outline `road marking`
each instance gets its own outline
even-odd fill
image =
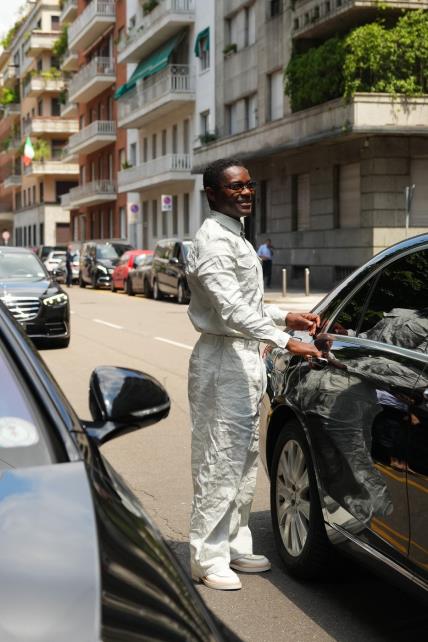
[[[94,322],[97,323],[120,330],[124,329],[123,326],[118,325],[105,321],[98,319],[93,319]]]
[[[189,345],[178,342],[173,341],[165,338],[159,337],[154,337],[154,339],[162,342],[166,343],[189,350],[193,350],[193,346],[189,346]]]

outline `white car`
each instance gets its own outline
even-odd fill
[[[66,252],[64,251],[51,251],[48,256],[44,263],[48,272],[52,273],[59,265],[61,261],[65,260]]]

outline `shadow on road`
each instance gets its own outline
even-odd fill
[[[372,573],[365,566],[346,556],[340,558],[339,570],[332,571],[330,576],[324,580],[315,582],[300,582],[286,574],[275,548],[269,510],[252,513],[251,520],[255,552],[266,554],[272,562],[272,571],[263,575],[264,579],[269,582],[291,602],[330,636],[339,642],[361,642],[364,630],[364,642],[407,642],[411,640],[425,639],[428,628],[428,617],[425,605],[409,594]],[[188,542],[170,541],[168,542],[184,567],[190,573]]]

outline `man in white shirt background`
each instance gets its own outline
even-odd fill
[[[285,312],[276,306],[265,306],[263,299],[263,275],[260,261],[252,245],[245,239],[241,218],[252,214],[255,185],[243,164],[237,159],[221,159],[211,164],[204,172],[204,188],[212,211],[197,233],[188,257],[187,276],[192,296],[188,313],[193,325],[201,335],[192,353],[189,368],[189,397],[192,425],[192,474],[194,491],[190,530],[191,567],[193,577],[211,588],[226,590],[242,588],[236,572],[259,572],[271,569],[267,557],[253,554],[252,539],[248,524],[250,511],[255,489],[257,467],[259,406],[266,389],[266,375],[259,348],[260,342],[284,348],[296,355],[318,357],[322,355],[314,345],[295,340],[277,326],[285,326],[315,334],[320,319],[312,313]]]
[[[257,250],[257,254],[262,262],[263,275],[266,287],[270,288],[271,286],[272,271],[273,255],[273,248],[272,244],[271,239],[267,239]]]

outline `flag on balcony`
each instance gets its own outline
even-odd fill
[[[25,167],[31,165],[33,159],[35,154],[32,142],[29,136],[28,136],[25,143],[23,156],[22,160]]]

